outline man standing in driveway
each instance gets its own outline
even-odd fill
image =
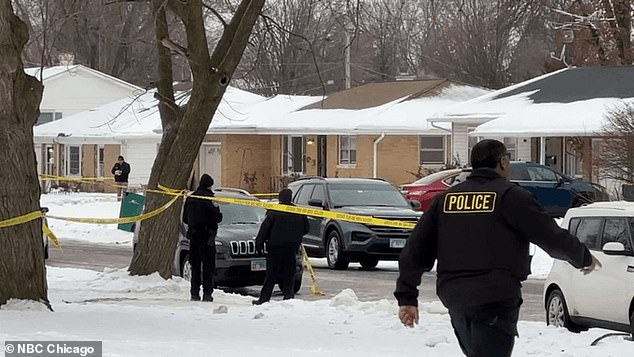
[[[203,291],[203,296],[202,300],[212,302],[213,284],[213,278],[215,274],[215,257],[216,253],[215,240],[217,233],[218,225],[222,220],[222,214],[217,203],[211,200],[197,197],[187,197],[183,212],[183,221],[188,227],[187,237],[189,238],[189,256],[192,273],[191,276],[191,288],[190,292],[192,301],[200,301],[199,291],[202,281]],[[199,187],[193,194],[193,196],[215,197],[212,188],[214,182],[212,177],[206,173],[201,176]]]
[[[130,171],[130,165],[125,161],[123,156],[119,156],[117,163],[115,163],[111,171],[114,176],[115,183],[117,187],[117,199],[121,200],[123,193],[127,188],[128,184],[128,179]]]
[[[285,300],[294,298],[294,279],[297,265],[296,258],[303,236],[309,231],[309,224],[306,216],[272,210],[268,210],[265,219],[261,225],[256,240],[256,247],[257,251],[263,251],[266,243],[267,259],[267,267],[265,279],[259,299],[252,302],[255,306],[269,301],[275,284],[281,282],[280,286],[283,291]],[[292,205],[292,190],[284,189],[279,192],[279,203],[283,205]]]
[[[482,140],[473,147],[471,157],[472,173],[465,182],[458,184],[437,197],[415,227],[399,259],[399,274],[395,295],[400,306],[399,317],[404,326],[412,327],[419,319],[417,304],[418,290],[423,272],[430,271],[437,259],[437,294],[449,311],[451,322],[463,353],[469,357],[510,357],[517,334],[517,326],[521,297],[521,283],[530,274],[529,242],[538,245],[554,258],[565,260],[585,273],[590,273],[600,264],[591,254],[589,250],[566,230],[560,228],[529,192],[509,182],[510,170],[510,157],[503,143],[495,140]]]

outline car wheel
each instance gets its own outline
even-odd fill
[[[569,331],[577,333],[582,330],[570,321],[570,317],[567,308],[564,296],[560,290],[555,289],[548,296],[546,312],[546,323],[551,326],[567,328]]]
[[[349,263],[349,259],[345,254],[343,250],[343,245],[339,234],[336,230],[332,230],[328,237],[327,250],[327,262],[330,269],[341,270],[347,270]]]
[[[189,255],[185,254],[182,260],[181,267],[181,277],[187,281],[191,281],[191,277],[192,271],[191,265],[189,261]]]
[[[378,264],[379,260],[378,258],[368,257],[367,257],[360,260],[360,265],[361,265],[363,269],[371,269],[375,268]]]

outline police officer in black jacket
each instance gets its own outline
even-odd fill
[[[252,304],[259,305],[269,301],[275,284],[279,282],[284,295],[285,300],[294,298],[294,279],[296,271],[296,256],[302,241],[302,236],[309,232],[309,224],[306,216],[267,209],[266,217],[259,230],[256,240],[256,247],[257,251],[263,251],[266,243],[267,261],[267,269],[264,283],[258,300],[254,300]],[[279,192],[279,204],[292,205],[292,190],[284,189]]]
[[[188,225],[187,237],[189,238],[189,258],[192,271],[191,278],[191,301],[200,301],[199,291],[201,284],[201,264],[202,270],[203,301],[213,301],[213,278],[215,274],[215,256],[216,252],[215,243],[215,238],[217,233],[218,225],[222,220],[222,214],[216,202],[211,200],[193,197],[188,197],[185,202],[183,214],[183,222]],[[199,187],[192,195],[199,196],[214,197],[212,189],[214,182],[211,176],[204,173],[201,177]]]
[[[529,242],[536,244],[554,258],[565,260],[585,273],[591,272],[600,264],[583,244],[557,225],[529,192],[506,180],[510,175],[510,157],[503,143],[495,140],[482,140],[473,147],[471,157],[472,173],[465,182],[458,184],[437,197],[416,226],[400,256],[397,286],[394,294],[400,307],[399,318],[404,325],[411,327],[418,322],[417,296],[423,272],[430,271],[437,260],[437,294],[449,311],[451,322],[464,354],[469,357],[510,356],[513,348],[521,300],[521,283],[530,273]]]

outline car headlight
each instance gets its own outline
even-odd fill
[[[217,246],[223,246],[223,243],[220,241],[215,241],[215,246],[219,247]]]

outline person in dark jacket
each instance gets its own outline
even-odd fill
[[[215,240],[217,233],[218,225],[222,220],[222,214],[217,203],[212,200],[194,197],[188,197],[185,203],[183,213],[183,221],[188,227],[187,236],[189,239],[189,256],[192,273],[191,274],[191,288],[190,292],[192,301],[200,301],[199,289],[201,285],[201,264],[202,270],[203,301],[213,301],[213,278],[215,274],[215,257],[216,253]],[[206,173],[201,176],[199,187],[192,195],[196,196],[215,197],[212,188],[214,183],[213,178]]]
[[[252,304],[259,305],[269,301],[275,284],[279,282],[284,295],[284,300],[294,298],[294,279],[296,271],[296,257],[302,241],[302,237],[308,232],[309,224],[306,216],[267,209],[266,217],[260,227],[256,240],[256,250],[263,251],[266,244],[267,266],[265,280],[258,300],[254,300]],[[284,189],[279,192],[279,204],[292,205],[292,190]]]
[[[417,224],[399,258],[399,275],[394,294],[400,307],[399,318],[404,325],[411,327],[418,322],[417,298],[423,272],[430,271],[437,260],[437,294],[449,311],[451,322],[463,353],[470,357],[510,356],[513,348],[521,299],[521,283],[530,273],[529,242],[538,245],[554,258],[564,260],[586,273],[593,271],[600,264],[585,246],[558,225],[544,210],[532,194],[507,180],[510,175],[510,157],[503,143],[495,140],[482,140],[473,147],[471,157],[472,173],[466,181],[451,188],[436,198]]]
[[[125,161],[123,156],[119,156],[117,163],[115,163],[111,171],[114,176],[115,183],[117,188],[117,196],[118,200],[120,200],[124,192],[127,188],[128,184],[128,179],[130,171],[130,165]]]

